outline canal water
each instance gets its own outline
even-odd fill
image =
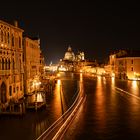
[[[77,95],[77,89],[83,89],[83,93],[87,95],[86,101],[80,109],[74,121],[69,129],[65,135],[64,140],[71,140],[92,139],[96,140],[101,139],[105,140],[106,139],[140,139],[140,102],[139,100],[127,95],[118,93],[114,90],[116,86],[138,96],[139,96],[140,92],[139,83],[135,81],[126,81],[116,80],[112,78],[108,78],[97,76],[92,77],[90,76],[84,76],[81,74],[65,73],[61,73],[60,78],[57,82],[54,90],[52,94],[47,94],[47,102],[45,106],[41,109],[36,112],[34,111],[28,110],[24,117],[14,116],[0,116],[0,140],[34,140],[37,138],[55,121],[70,107]]]
[[[135,81],[122,81],[117,79],[111,78],[107,78],[99,76],[91,77],[87,76],[83,78],[83,82],[84,92],[87,95],[86,100],[79,110],[74,120],[67,131],[64,136],[64,140],[125,140],[123,139],[132,140],[139,140],[140,138],[140,100],[134,97],[124,93],[121,93],[115,90],[116,85],[117,86],[133,94],[139,95],[139,90],[138,83]]]
[[[78,83],[79,75],[75,75],[72,73],[61,73],[60,79],[58,79],[54,90],[52,94],[48,94],[47,97],[47,102],[45,106],[36,112],[33,110],[28,110],[25,115],[26,116],[20,117],[22,116],[0,116],[0,140],[34,140],[37,138],[55,121],[70,107],[76,97],[77,93]]]

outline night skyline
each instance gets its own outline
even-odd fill
[[[24,1],[24,3],[22,2],[2,3],[3,6],[0,10],[0,19],[12,24],[14,20],[18,20],[20,28],[24,29],[25,35],[34,37],[39,36],[41,40],[41,49],[45,57],[47,64],[51,61],[54,63],[58,62],[60,59],[64,57],[64,54],[67,50],[68,45],[72,45],[71,46],[74,52],[81,51],[85,51],[85,58],[92,59],[103,60],[107,58],[110,51],[117,49],[125,48],[129,48],[138,49],[140,44],[139,41],[139,10],[138,5],[132,3],[119,3],[96,2],[92,3],[84,2],[77,3],[79,2],[54,2],[38,3],[34,2],[31,4]]]

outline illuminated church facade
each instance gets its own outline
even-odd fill
[[[84,56],[84,52],[78,52],[75,56],[74,52],[73,52],[71,47],[69,46],[67,51],[64,56],[64,59],[62,60],[75,61],[81,61],[85,59]]]
[[[58,70],[63,71],[77,71],[77,69],[80,69],[78,68],[82,66],[85,61],[85,59],[84,52],[78,52],[75,56],[74,52],[73,52],[71,47],[69,45],[68,48],[64,55],[64,58],[60,60],[62,61],[59,62],[59,65]]]

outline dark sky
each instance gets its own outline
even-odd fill
[[[54,63],[58,62],[60,58],[63,58],[69,44],[75,52],[80,51],[84,51],[87,59],[105,60],[110,52],[110,51],[123,48],[140,48],[140,34],[140,24],[139,20],[140,16],[139,7],[138,3],[132,2],[134,1],[128,2],[118,1],[114,2],[100,1],[92,1],[92,3],[87,0],[82,2],[80,1],[60,1],[47,0],[43,2],[40,0],[35,0],[31,2],[30,0],[23,2],[19,0],[18,1],[4,2],[1,1],[0,6],[0,19],[11,23],[15,20],[19,20],[19,25],[24,31],[26,35],[31,36],[39,36],[41,40],[41,48],[45,57],[47,64],[51,61]]]

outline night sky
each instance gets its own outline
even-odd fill
[[[135,49],[140,48],[140,21],[139,23],[140,14],[138,4],[131,1],[131,4],[129,1],[125,2],[121,1],[112,2],[102,1],[95,2],[95,1],[90,2],[86,1],[63,1],[49,1],[47,0],[43,2],[39,0],[31,2],[32,1],[19,1],[4,2],[0,1],[0,19],[13,24],[13,20],[18,20],[20,28],[24,29],[24,34],[30,37],[34,37],[39,36],[41,40],[41,48],[43,52],[47,65],[51,61],[56,64],[60,59],[64,57],[64,54],[67,50],[69,44],[75,53],[78,51],[84,51],[87,59],[95,60],[95,59],[99,61],[106,60],[111,50],[126,48],[133,48]]]

